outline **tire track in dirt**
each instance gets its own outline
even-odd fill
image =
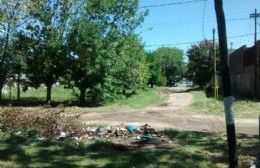
[[[169,93],[169,97],[167,101],[160,105],[152,106],[142,109],[135,110],[131,109],[126,109],[122,107],[114,111],[110,111],[99,113],[87,113],[82,116],[87,124],[91,124],[110,125],[114,126],[121,123],[126,124],[134,122],[135,123],[143,124],[148,123],[153,127],[157,129],[163,129],[174,128],[179,129],[196,131],[213,132],[225,132],[225,121],[224,117],[220,116],[209,115],[205,114],[197,114],[190,111],[187,111],[187,107],[191,105],[193,101],[193,97],[192,94],[186,91],[186,88],[166,88]],[[235,120],[236,122],[236,129],[237,133],[258,134],[258,119],[244,119],[240,118]],[[122,108],[122,110],[119,109]]]

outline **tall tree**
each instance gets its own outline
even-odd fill
[[[1,19],[0,23],[1,35],[0,39],[1,43],[0,58],[0,101],[2,97],[2,90],[7,78],[11,71],[12,67],[11,65],[13,57],[12,53],[10,50],[10,43],[11,45],[13,38],[12,40],[13,35],[22,25],[26,20],[27,15],[26,14],[26,0],[1,0],[0,3],[0,13]]]
[[[74,23],[73,27],[71,31],[68,36],[68,45],[71,52],[69,57],[70,63],[70,69],[67,73],[67,78],[69,82],[74,81],[74,85],[80,90],[80,103],[83,104],[85,103],[85,99],[86,89],[95,86],[100,80],[101,75],[102,71],[98,57],[98,46],[100,42],[101,33],[98,25],[94,25],[90,23],[87,19],[83,19],[78,22]]]
[[[179,49],[176,48],[162,47],[153,52],[156,58],[159,63],[162,70],[162,72],[165,77],[167,81],[167,85],[170,86],[174,83],[177,82],[183,77],[184,73],[183,51]]]
[[[25,83],[25,80],[26,79],[22,79],[27,71],[25,71],[27,66],[26,61],[26,56],[28,51],[30,51],[25,47],[29,47],[29,42],[31,41],[27,41],[30,39],[26,39],[24,35],[20,32],[15,34],[14,35],[14,39],[10,47],[10,48],[12,52],[12,60],[11,64],[12,68],[12,72],[10,76],[17,85],[17,98],[18,102],[20,99],[21,87],[21,83]]]
[[[128,96],[136,92],[136,90],[141,89],[146,86],[150,77],[149,69],[149,65],[146,59],[146,54],[143,46],[140,41],[137,37],[132,35],[133,36],[125,36],[118,40],[117,44],[115,48],[109,49],[108,53],[112,59],[109,59],[110,63],[106,66],[107,72],[105,80],[105,87],[107,95],[114,96]]]
[[[30,14],[34,16],[33,21],[28,24],[27,29],[26,35],[33,40],[33,47],[30,53],[27,58],[27,75],[30,81],[32,86],[37,87],[42,83],[47,87],[46,101],[51,101],[51,95],[52,85],[57,82],[60,76],[64,73],[66,62],[66,43],[64,42],[65,38],[66,31],[66,27],[69,18],[70,4],[70,0],[41,0],[39,1],[31,1],[30,6]]]
[[[126,41],[129,46],[129,41],[122,37],[128,37],[132,35],[135,29],[143,20],[146,12],[137,15],[137,11],[139,2],[138,0],[90,0],[88,1],[82,0],[76,2],[73,6],[75,12],[71,30],[68,36],[68,42],[70,47],[72,64],[71,75],[71,81],[74,81],[74,85],[80,89],[80,103],[84,105],[85,101],[86,89],[91,95],[92,101],[96,102],[99,98],[107,85],[111,78],[107,76],[112,75],[112,74],[108,67],[112,64],[115,65],[114,59],[119,54],[127,51],[122,51],[119,49],[127,49],[123,47]],[[121,60],[128,59],[121,56]],[[110,82],[114,84],[117,82]]]
[[[147,62],[149,66],[150,77],[149,80],[149,84],[152,88],[154,85],[161,86],[165,86],[166,84],[166,79],[162,72],[162,69],[160,64],[158,60],[157,59],[155,54],[151,52],[148,52],[147,55]]]
[[[213,79],[214,63],[213,57],[214,47],[212,42],[207,40],[203,41],[202,41],[195,45],[192,45],[190,49],[187,51],[187,55],[189,59],[189,61],[187,67],[187,75],[193,82],[201,87],[203,87],[209,84],[210,80]],[[219,58],[219,50],[218,52],[217,50],[217,58]],[[219,69],[219,59],[218,60],[218,66],[217,66]]]

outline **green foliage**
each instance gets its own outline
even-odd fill
[[[80,99],[81,103],[84,103],[85,99],[85,93],[87,88],[93,88],[99,83],[100,83],[103,75],[100,55],[98,53],[98,49],[100,41],[101,36],[101,32],[98,25],[91,24],[87,19],[83,19],[79,22],[75,22],[72,26],[71,32],[68,36],[68,45],[71,52],[69,57],[70,67],[68,71],[67,77],[68,81],[74,81],[74,86],[80,89],[81,94]]]
[[[149,67],[150,76],[149,83],[152,88],[154,85],[161,86],[165,86],[166,84],[166,79],[164,75],[163,77],[162,70],[162,69],[159,62],[157,61],[156,56],[154,53],[148,52],[147,55],[147,60]]]
[[[109,54],[111,58],[111,62],[107,64],[107,76],[105,79],[106,82],[105,87],[105,96],[112,98],[115,96],[122,95],[128,96],[132,94],[137,90],[145,87],[149,78],[148,66],[146,62],[146,55],[142,45],[137,37],[133,36],[129,36],[125,37],[122,37],[116,47],[110,49],[108,54]]]
[[[41,84],[45,84],[47,88],[47,93],[46,100],[49,101],[51,100],[51,88],[53,84],[57,82],[59,78],[63,75],[65,69],[66,61],[66,51],[64,41],[64,37],[65,25],[67,21],[68,17],[63,9],[65,8],[68,2],[66,1],[61,1],[45,0],[36,5],[35,2],[31,2],[30,5],[37,6],[36,8],[29,8],[28,11],[33,17],[31,22],[27,25],[27,29],[23,36],[19,42],[23,44],[23,39],[26,39],[30,41],[30,43],[25,43],[23,48],[28,50],[23,53],[27,55],[26,60],[27,66],[26,71],[27,77],[31,86],[37,87]]]
[[[158,69],[154,68],[156,72],[155,73],[158,79],[156,80],[160,81],[161,84],[163,80],[160,74],[162,72],[163,76],[165,77],[167,82],[165,83],[169,86],[170,86],[176,82],[177,82],[183,78],[184,74],[184,69],[185,65],[183,61],[183,57],[184,55],[182,50],[176,48],[162,47],[158,49],[152,54],[155,60],[155,67],[156,67],[158,63],[161,69],[161,72]]]
[[[0,40],[1,47],[0,54],[0,99],[1,101],[3,87],[6,82],[8,77],[12,76],[13,64],[15,57],[10,46],[13,42],[13,35],[18,29],[22,25],[23,21],[27,16],[25,11],[26,1],[27,0],[9,0],[7,1],[1,1],[0,4],[0,17],[1,15],[0,24],[1,33]]]
[[[92,103],[99,103],[105,100],[112,100],[123,95],[133,94],[138,89],[143,88],[147,82],[149,75],[146,62],[144,49],[139,39],[133,34],[133,30],[140,24],[144,17],[145,13],[137,14],[138,1],[134,0],[124,1],[125,0],[115,1],[94,1],[84,1],[83,6],[86,6],[86,10],[79,10],[78,15],[85,16],[80,19],[76,17],[72,20],[69,33],[68,34],[68,45],[71,52],[70,53],[69,61],[71,66],[65,77],[65,83],[79,88],[80,92],[80,103],[84,105],[86,95]]]
[[[152,88],[148,88],[143,90],[138,91],[136,95],[132,95],[132,96],[125,99],[123,98],[114,102],[114,104],[117,104],[131,107],[137,109],[144,108],[150,105],[161,104],[166,100],[168,95],[166,93],[162,92],[162,89],[160,88],[156,88],[150,89]]]
[[[12,58],[6,65],[14,68],[9,73],[5,72],[8,68],[1,64],[0,67],[0,90],[7,77],[18,83],[17,94],[20,98],[20,83],[26,86],[31,86],[37,88],[43,84],[47,87],[47,93],[46,100],[51,102],[52,85],[59,81],[71,88],[77,88],[80,92],[79,100],[81,104],[85,104],[86,100],[92,103],[98,103],[106,101],[111,101],[117,98],[128,96],[145,87],[150,77],[149,65],[144,48],[139,38],[134,32],[137,27],[142,23],[148,11],[138,12],[139,0],[81,0],[77,1],[71,0],[27,0],[19,1],[11,0],[16,3],[4,3],[9,5],[19,4],[16,10],[21,9],[23,15],[28,16],[28,20],[24,18],[20,19],[13,17],[17,23],[24,22],[15,34],[12,42],[9,48]],[[8,14],[0,9],[2,18],[7,18]],[[8,42],[9,37],[4,38],[0,42],[4,44],[6,39]],[[158,77],[157,80],[163,82],[163,77]],[[4,56],[8,56],[7,48]],[[10,77],[6,75],[10,73]]]
[[[206,40],[192,46],[187,52],[187,55],[189,59],[189,62],[187,66],[187,77],[191,79],[193,82],[201,87],[203,87],[209,84],[210,80],[213,79],[214,64],[213,59],[213,54],[214,50],[213,43],[210,41]],[[217,67],[219,70],[219,59],[217,59]],[[219,58],[219,52],[217,49],[217,58]]]

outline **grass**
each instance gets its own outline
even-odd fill
[[[46,96],[47,90],[45,87],[39,87],[38,89],[32,88],[23,93],[22,89],[21,92],[20,96],[21,96],[20,104],[29,104],[27,105],[34,104],[42,103],[46,100]],[[72,89],[66,89],[62,86],[58,86],[56,87],[52,87],[52,98],[53,102],[63,103],[64,102],[69,103],[77,100],[77,98],[76,94],[78,94],[78,92],[76,89],[75,94]],[[16,88],[13,88],[11,94],[12,100],[14,103],[17,98],[17,92]],[[10,96],[9,91],[3,95],[5,100],[8,101],[10,100]]]
[[[111,167],[122,168],[128,167],[145,168],[170,167],[187,168],[222,168],[226,167],[227,158],[226,145],[223,135],[194,132],[170,130],[166,130],[161,133],[170,138],[172,142],[168,145],[164,147],[152,148],[140,148],[125,150],[121,150],[109,142],[100,141],[88,142],[81,142],[77,144],[75,141],[38,141],[34,140],[22,142],[15,142],[6,134],[2,134],[0,137],[0,168],[48,168],[89,168],[107,168]],[[259,151],[259,145],[256,137],[249,137],[244,135],[239,137],[241,138],[239,150],[239,155],[240,167],[249,167],[250,164]]]
[[[154,88],[147,88],[143,90],[140,90],[138,93],[127,98],[126,99],[116,100],[113,104],[123,105],[124,106],[128,106],[132,108],[138,109],[147,107],[147,106],[159,104],[163,102],[167,99],[167,95],[162,90],[163,88],[156,87]]]
[[[102,104],[105,106],[115,105],[114,104],[125,106],[128,106],[132,108],[144,108],[151,105],[158,104],[162,102],[167,99],[167,97],[166,93],[163,93],[162,88],[161,88],[155,87],[157,88],[146,88],[143,90],[139,90],[136,94],[124,99],[116,100],[113,102]],[[26,106],[35,106],[40,105],[45,103],[46,95],[46,89],[45,87],[41,87],[37,89],[33,88],[24,92],[21,91],[21,98],[20,102],[16,102],[16,88],[13,88],[12,93],[12,100],[11,102],[13,105]],[[77,102],[78,98],[76,95],[80,94],[78,93],[80,92],[76,89],[74,93],[72,89],[66,89],[62,86],[52,87],[52,98],[53,104],[62,104],[70,106],[73,105],[77,105]],[[5,104],[6,104],[10,103],[10,98],[9,93],[5,93],[4,96]]]
[[[204,92],[202,91],[191,91],[194,97],[194,101],[188,110],[191,111],[198,113],[210,114],[215,115],[223,115],[224,111],[223,100],[219,100],[212,98],[207,98]],[[249,118],[258,118],[258,117],[260,113],[260,103],[253,100],[235,100],[234,103],[234,112],[236,116],[236,117]]]

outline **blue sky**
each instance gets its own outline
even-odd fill
[[[213,0],[206,0],[206,9],[205,6],[205,2],[197,2],[185,4],[152,8],[149,8],[149,13],[141,27],[137,30],[146,46],[146,50],[154,50],[161,46],[153,46],[147,47],[150,45],[158,45],[182,43],[198,41],[202,40],[205,38],[212,39],[212,29],[217,27]],[[250,13],[253,13],[255,8],[256,8],[260,14],[260,0],[223,0],[224,6],[224,10],[226,18],[227,36],[232,38],[228,38],[228,45],[233,42],[233,48],[237,48],[243,45],[250,46],[254,44],[254,20],[249,18]],[[188,0],[140,0],[140,6],[163,4],[186,1]],[[192,44],[182,44],[180,45],[168,45],[171,47],[175,46],[186,51]],[[203,25],[204,7],[205,9],[204,26]],[[239,36],[241,35],[245,35],[244,37],[239,37],[235,38],[232,36]],[[259,32],[260,32],[260,26],[258,26]],[[246,34],[253,34],[247,36]],[[260,40],[260,34],[258,36]]]

